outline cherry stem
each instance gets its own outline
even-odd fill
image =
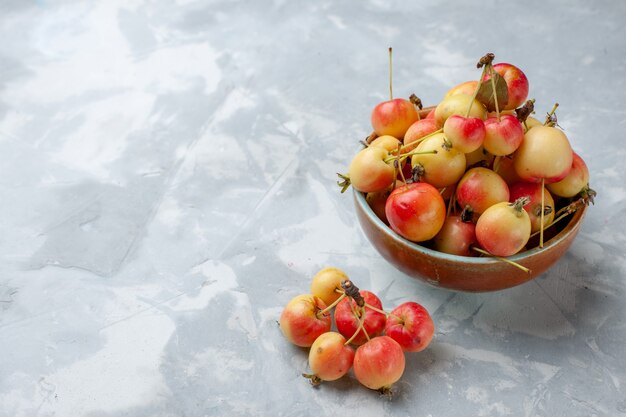
[[[316,315],[318,319],[325,314],[330,311],[342,300],[347,296],[345,292],[343,292],[335,301],[328,306],[322,310],[319,311]]]
[[[572,203],[562,208],[556,212],[555,217],[566,216],[576,211],[576,203]],[[553,220],[553,222],[547,226],[545,227],[548,227],[557,220]],[[538,231],[534,233],[537,235]]]
[[[303,373],[302,376],[310,380],[310,383],[314,386],[318,386],[320,383],[321,385],[322,380],[320,377],[314,374],[311,374]]]
[[[343,193],[350,187],[351,183],[351,182],[350,178],[348,174],[345,174],[337,173],[339,180],[338,179],[337,184],[341,189],[341,193]]]
[[[394,99],[393,98],[392,83],[392,47],[389,47],[389,86],[390,100]]]
[[[391,183],[392,190],[395,189],[398,175],[399,167],[399,163],[397,159],[397,157],[394,161],[393,159],[393,165],[394,171],[392,185]]]
[[[391,387],[386,385],[382,387],[377,390],[380,394],[385,396],[389,399],[391,399],[393,396],[393,392],[391,388]]]
[[[564,218],[568,217],[571,213],[569,212],[562,214],[558,217],[553,220],[550,224],[546,225],[544,229],[546,229],[552,226],[556,223]],[[540,231],[535,231],[537,232],[532,233],[530,237],[532,238],[533,237],[540,233]]]
[[[490,66],[486,65],[483,69],[481,73],[481,75],[475,90],[469,105],[465,115],[466,118],[469,117],[473,104],[477,96],[481,86],[482,82],[486,74],[487,68]]]
[[[499,170],[501,165],[503,156],[500,156],[495,158],[493,164],[493,168],[492,168],[494,172],[498,173]]]
[[[404,161],[407,157],[415,155],[436,154],[439,152],[437,150],[425,151],[419,151],[416,149],[414,150],[404,154],[395,155],[385,159],[384,162],[387,163],[396,160],[400,162]]]
[[[364,307],[360,308],[361,313],[360,315],[356,312],[352,303],[350,303],[350,307],[353,314],[357,319],[359,323],[357,329],[353,335],[343,344],[345,345],[349,345],[356,337],[360,332],[362,330],[366,337],[367,341],[371,340],[366,330],[363,325],[363,324],[365,317],[364,311]]]
[[[368,308],[379,313],[383,314],[387,317],[393,317],[399,320],[403,320],[401,318],[383,310],[373,306],[367,303],[365,303],[364,307]]]
[[[353,299],[358,306],[361,307],[365,304],[364,300],[360,293],[359,288],[355,285],[354,285],[352,281],[348,279],[341,281],[341,285],[346,295]]]
[[[413,105],[417,107],[418,111],[417,110],[418,121],[422,119],[421,118],[420,112],[423,108],[423,105],[421,99],[414,94],[411,94],[409,98],[409,100]]]
[[[553,126],[554,120],[553,121],[553,116],[555,112],[559,105],[559,103],[555,103],[551,111],[547,114],[545,122],[544,121],[544,126]]]
[[[495,104],[497,120],[500,122],[500,114],[498,101],[496,88],[495,79],[494,74],[495,76],[495,72],[492,65],[488,64],[486,68],[488,67],[489,69],[491,85],[492,85],[493,95]]]
[[[400,159],[400,154],[401,145],[399,142],[397,150],[397,158],[395,162],[394,163],[394,170],[398,170],[402,179],[403,182],[406,183],[406,181],[402,167],[400,167],[401,162]],[[394,175],[394,180],[392,186],[394,190],[396,186],[397,176],[397,175]]]
[[[474,247],[476,246],[471,246],[472,249],[484,255],[488,256],[503,262],[508,263],[527,273],[530,273],[530,269],[523,266],[507,258],[494,255],[487,251],[480,248]]]
[[[518,218],[519,217],[524,209],[523,209],[525,205],[529,203],[530,201],[529,197],[524,196],[517,199],[513,202],[508,204],[510,207],[511,205],[518,214]]]
[[[543,177],[541,180],[541,218],[540,216],[541,221],[539,223],[539,247],[543,249],[543,220],[545,216],[545,212],[544,214],[546,202],[545,189],[545,181],[546,181]]]
[[[417,145],[426,139],[435,135],[443,132],[443,128],[441,128],[422,137],[408,144],[403,145],[400,149],[401,149],[401,151],[409,147],[413,147]]]
[[[585,205],[594,204],[594,200],[597,195],[597,192],[591,188],[590,187],[588,183],[579,193]]]
[[[456,205],[456,193],[453,192],[450,197],[448,204],[447,210],[446,217],[450,217],[451,213],[452,215],[452,210]]]
[[[375,132],[371,132],[364,141],[369,145],[372,141],[378,137],[378,134]]]

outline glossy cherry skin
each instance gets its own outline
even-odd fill
[[[469,80],[471,81],[466,81],[459,84],[453,87],[446,92],[445,98],[455,95],[462,94],[472,96],[476,90],[478,82],[477,80]]]
[[[530,219],[526,211],[521,208],[518,209],[508,202],[501,202],[490,207],[481,214],[476,225],[476,237],[481,247],[489,252],[493,255],[505,257],[512,255],[520,251],[526,244],[530,238],[531,230],[531,224]]]
[[[580,193],[584,188],[588,186],[590,176],[588,167],[582,158],[575,152],[574,152],[570,171],[566,177],[559,181],[554,183],[548,184],[547,187],[552,193],[560,197],[564,197],[568,198],[573,197]]]
[[[424,118],[412,124],[407,131],[404,137],[404,145],[403,152],[408,152],[414,149],[419,143],[422,138],[438,130],[439,129],[436,124],[434,118]]]
[[[516,152],[513,160],[515,169],[520,178],[529,182],[540,182],[543,180],[547,183],[551,183],[560,181],[566,177],[571,169],[573,158],[573,152],[571,146],[567,137],[563,131],[555,127],[543,126],[536,126],[526,132],[524,139]]]
[[[416,242],[426,241],[434,237],[440,230],[445,219],[446,211],[445,203],[438,190],[430,184],[424,183],[412,183],[395,189],[390,195],[386,202],[385,211],[391,229],[406,239]]]
[[[466,161],[465,154],[453,147],[449,147],[446,143],[446,139],[443,133],[438,133],[425,139],[417,146],[416,151],[421,153],[414,154],[411,158],[411,163],[414,169],[418,166],[423,173],[420,180],[430,184],[437,188],[447,187],[457,183],[465,171],[466,167]]]
[[[401,140],[410,126],[419,119],[418,113],[414,104],[407,100],[400,98],[396,98],[391,100],[380,103],[373,110],[371,116],[371,124],[376,134],[380,136],[385,135],[391,135]]]
[[[451,115],[445,122],[443,128],[443,132],[446,138],[452,143],[452,147],[463,153],[470,153],[481,147],[485,138],[486,134],[485,124],[482,119],[473,117],[466,117],[459,115]]]
[[[356,379],[365,386],[371,389],[377,390],[389,387],[400,379],[405,369],[405,356],[401,346],[394,340],[388,336],[379,336],[371,340],[358,348],[356,352],[353,364],[353,368]]]
[[[524,138],[524,133],[522,125],[516,117],[509,115],[502,115],[499,120],[495,117],[488,118],[484,123],[486,132],[483,145],[486,150],[493,155],[498,156],[502,156],[512,154],[521,144]]]
[[[310,287],[311,294],[322,299],[325,304],[329,305],[338,299],[341,294],[342,288],[341,284],[344,280],[348,280],[347,274],[339,268],[331,267],[326,267],[317,272],[315,276],[312,279]]]
[[[480,167],[468,169],[457,185],[456,192],[456,198],[458,203],[461,208],[468,206],[476,213],[479,214],[483,212],[488,208],[496,203],[509,201],[509,191],[508,186],[500,176],[490,169]]]
[[[413,352],[418,352],[424,350],[430,343],[433,337],[435,328],[432,318],[426,309],[416,302],[405,302],[393,309],[387,320],[385,328],[385,334],[398,342],[404,351]]]
[[[324,381],[333,381],[342,377],[351,369],[355,354],[354,349],[350,346],[345,345],[346,340],[344,336],[336,332],[326,332],[319,336],[313,343],[309,352],[309,365],[314,375]]]
[[[524,210],[528,213],[531,223],[531,233],[541,230],[541,183],[532,183],[520,181],[510,185],[510,202],[513,202],[522,197],[527,197],[530,201],[524,206]],[[554,199],[548,190],[544,188],[544,218],[543,223],[544,227],[551,223],[554,218],[555,212]],[[546,215],[545,207],[551,208],[551,211]]]
[[[445,221],[442,228],[433,240],[433,248],[438,251],[459,256],[476,256],[477,252],[473,251],[471,247],[477,244],[475,229],[475,224],[470,221],[464,222],[460,216],[448,216]]]
[[[394,189],[406,185],[402,180],[396,180],[395,185],[393,184],[385,190],[377,192],[371,192],[366,194],[366,200],[368,204],[374,213],[386,224],[388,224],[388,222],[385,211],[386,203],[389,196]]]
[[[508,102],[504,109],[505,110],[512,110],[522,105],[527,100],[529,89],[529,82],[524,72],[513,64],[505,63],[498,63],[492,66],[496,72],[503,77],[507,84],[508,96]]]
[[[358,152],[354,157],[351,162],[348,173],[352,187],[361,192],[372,192],[381,191],[387,188],[393,183],[395,176],[395,171],[393,165],[386,161],[389,156],[389,152],[383,147],[368,147]]]
[[[460,115],[465,116],[470,103],[472,103],[470,113],[467,117],[475,117],[484,120],[487,116],[487,111],[483,105],[477,100],[473,100],[471,95],[459,93],[443,99],[435,108],[435,120],[438,127],[443,127],[447,118],[453,115]]]
[[[280,328],[283,334],[289,341],[298,346],[305,347],[310,347],[318,336],[330,330],[331,326],[331,321],[330,314],[319,315],[317,314],[327,306],[321,299],[310,294],[303,294],[297,296],[290,300],[282,312],[279,321]]]

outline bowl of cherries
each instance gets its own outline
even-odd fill
[[[375,106],[371,116],[373,130],[351,161],[346,174],[339,174],[342,193],[352,186],[355,209],[362,230],[379,253],[399,270],[426,283],[453,290],[476,292],[501,290],[532,280],[554,265],[566,252],[576,236],[595,193],[589,186],[589,170],[582,157],[574,151],[568,138],[557,122],[556,103],[542,121],[534,117],[535,100],[528,100],[529,82],[522,69],[508,63],[493,63],[494,55],[490,53],[479,59],[477,67],[483,69],[478,80],[467,81],[452,87],[437,105],[423,108],[419,97],[392,98]]]

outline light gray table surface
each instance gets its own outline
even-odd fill
[[[3,0],[0,4],[0,411],[2,416],[449,416],[626,416],[626,255],[625,131],[626,127],[626,3],[616,1],[500,2],[349,2],[108,0],[99,2]],[[387,98],[387,47],[394,47],[394,96],[419,95],[426,104],[436,104],[451,86],[479,75],[474,62],[486,52],[495,52],[497,61],[514,63],[526,71],[539,116],[559,101],[558,119],[576,151],[586,159],[598,197],[569,253],[540,278],[509,290],[478,294],[453,292],[422,284],[395,269],[378,255],[358,226],[350,194],[339,194],[335,172],[344,172],[361,139],[370,132],[370,109]],[[307,351],[287,344],[276,323],[289,298],[307,291],[312,275],[326,265],[344,269],[361,288],[375,291],[387,308],[412,299],[429,308],[437,329],[429,349],[407,356],[407,367],[391,401],[359,385],[352,376],[313,389],[300,374],[307,371]]]

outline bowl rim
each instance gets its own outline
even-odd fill
[[[361,209],[376,226],[376,227],[397,243],[408,246],[412,250],[423,253],[432,257],[445,259],[452,262],[463,263],[470,263],[478,265],[491,265],[502,262],[496,258],[486,257],[473,257],[449,254],[431,249],[409,240],[396,233],[375,214],[365,199],[365,193],[353,189],[353,193],[356,201]],[[584,205],[583,207],[572,214],[572,217],[562,230],[558,234],[547,241],[543,248],[537,247],[506,257],[506,259],[516,262],[528,259],[536,255],[547,251],[558,244],[569,236],[575,230],[572,224],[575,220],[581,221],[588,206]]]

